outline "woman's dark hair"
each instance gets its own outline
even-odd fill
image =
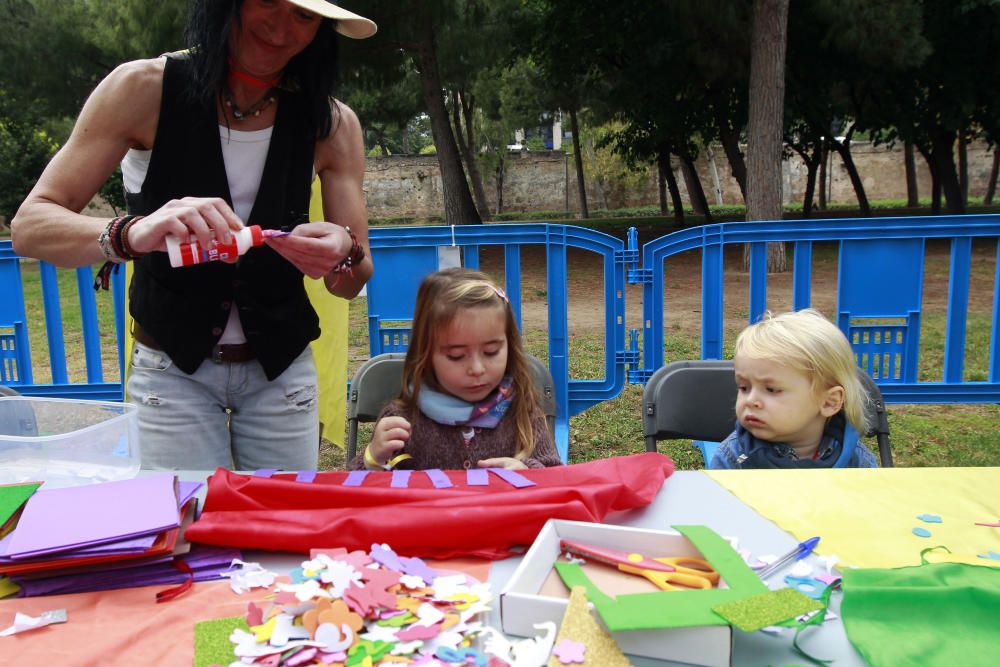
[[[213,108],[227,85],[229,52],[228,43],[231,32],[239,23],[242,0],[193,0],[185,33],[186,42],[191,46],[193,77],[189,93],[194,100]],[[315,37],[305,49],[290,60],[285,69],[281,88],[304,96],[308,110],[308,121],[318,138],[327,137],[333,128],[331,108],[336,112],[336,106],[330,105],[338,85],[338,43],[333,20],[323,18]]]

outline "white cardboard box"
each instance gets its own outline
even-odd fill
[[[597,546],[649,554],[702,557],[689,540],[676,532],[647,530],[601,524],[549,519],[501,593],[500,608],[502,629],[506,633],[528,637],[538,635],[534,624],[550,621],[560,624],[567,605],[569,592],[552,567],[561,556],[560,539],[571,539],[584,541]],[[709,667],[727,667],[731,664],[733,637],[732,628],[726,625],[615,632],[611,633],[624,653]],[[657,590],[641,577],[617,572],[599,565],[585,565],[588,575],[604,592],[618,594]]]

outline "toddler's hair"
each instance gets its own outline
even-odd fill
[[[532,408],[539,403],[533,378],[517,324],[505,293],[491,281],[486,274],[463,268],[450,268],[433,273],[425,277],[418,290],[410,339],[404,364],[401,394],[397,402],[411,414],[417,410],[417,398],[423,383],[428,382],[437,389],[432,362],[435,338],[438,331],[448,326],[464,311],[477,308],[501,308],[505,318],[505,332],[508,352],[506,374],[512,377],[515,390],[508,415],[514,419],[518,436],[515,456],[521,459],[529,457],[534,453],[534,434],[531,422]]]
[[[768,312],[756,323],[743,330],[737,338],[733,353],[757,359],[765,359],[803,372],[811,378],[813,391],[817,391],[838,385],[844,388],[844,412],[847,419],[862,435],[867,431],[866,407],[870,399],[859,377],[853,350],[844,334],[818,311],[811,309],[775,314]]]

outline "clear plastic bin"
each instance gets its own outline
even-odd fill
[[[0,483],[44,481],[49,488],[118,480],[134,477],[139,470],[140,462],[136,406],[126,403],[15,396],[0,398]]]

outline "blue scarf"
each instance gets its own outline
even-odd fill
[[[468,426],[492,429],[496,427],[509,408],[514,394],[513,379],[506,375],[494,391],[476,404],[470,403],[454,396],[433,389],[424,384],[420,389],[417,401],[418,407],[422,413],[432,420],[442,425]]]
[[[842,412],[829,419],[818,447],[819,457],[815,459],[798,459],[789,453],[790,447],[781,443],[774,443],[757,439],[737,422],[736,428],[741,448],[745,456],[739,463],[740,468],[842,468],[850,465],[858,440],[858,433],[846,420]]]

